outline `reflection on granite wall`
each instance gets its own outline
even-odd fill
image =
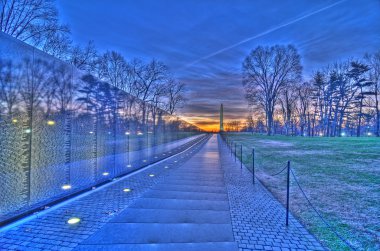
[[[73,67],[11,37],[0,32],[0,212],[0,222],[4,221],[28,211],[45,205],[53,201],[132,171],[158,160],[157,154],[168,152],[197,138],[191,137],[201,133],[197,127],[145,104],[126,93],[89,75],[80,72]],[[145,109],[146,119],[142,118]]]

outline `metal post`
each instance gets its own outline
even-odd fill
[[[242,146],[242,144],[240,148],[241,148],[240,151],[241,149],[240,154],[241,152],[240,156],[241,158],[240,157],[241,163],[241,168],[242,170],[243,160],[243,152],[242,148],[243,150]]]
[[[252,152],[252,170],[253,180],[253,184],[255,184],[255,151],[253,147]]]
[[[287,164],[287,195],[286,212],[286,226],[288,226],[289,210],[289,196],[290,180],[290,161],[288,161]]]
[[[235,163],[236,161],[236,146],[237,148],[236,142],[234,146],[235,148],[234,154],[235,156]]]

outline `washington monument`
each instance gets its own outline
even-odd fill
[[[221,104],[220,109],[220,130],[221,132],[224,131],[223,120],[223,104]]]

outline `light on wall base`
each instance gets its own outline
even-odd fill
[[[64,184],[66,185],[62,185],[61,188],[64,190],[68,190],[72,188],[70,184]]]
[[[73,225],[78,223],[82,220],[79,219],[81,218],[74,217],[70,218],[67,222],[68,224]]]

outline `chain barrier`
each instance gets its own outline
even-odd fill
[[[282,170],[278,172],[273,174],[268,174],[273,177],[278,175],[282,173],[287,169],[287,165],[286,164]]]
[[[321,220],[336,236],[352,250],[356,250],[347,240],[338,233],[334,227],[330,225],[327,221],[318,211],[311,202],[309,198],[307,196],[300,184],[293,171],[291,167],[290,170],[290,171],[295,181],[295,182],[309,205]]]
[[[357,249],[351,245],[342,235],[338,233],[336,229],[331,225],[328,222],[318,211],[307,196],[300,184],[294,173],[292,168],[289,167],[289,170],[297,186],[301,192],[307,203],[316,214],[319,218],[330,230],[332,232],[346,245],[352,250],[356,250]],[[278,175],[284,172],[288,167],[288,165],[284,165],[286,166],[278,172],[273,174],[268,174],[273,177]],[[225,135],[222,135],[222,139],[223,139],[226,145],[226,147],[230,148],[230,145],[226,142],[231,142],[228,138],[226,139]],[[251,155],[253,160],[254,156],[253,152]],[[254,163],[253,162],[253,167],[255,167]],[[236,149],[236,142],[235,144],[235,149]],[[233,153],[232,150],[231,148],[231,153]],[[236,150],[235,150],[235,154],[236,154]],[[236,155],[235,156],[236,159]]]

